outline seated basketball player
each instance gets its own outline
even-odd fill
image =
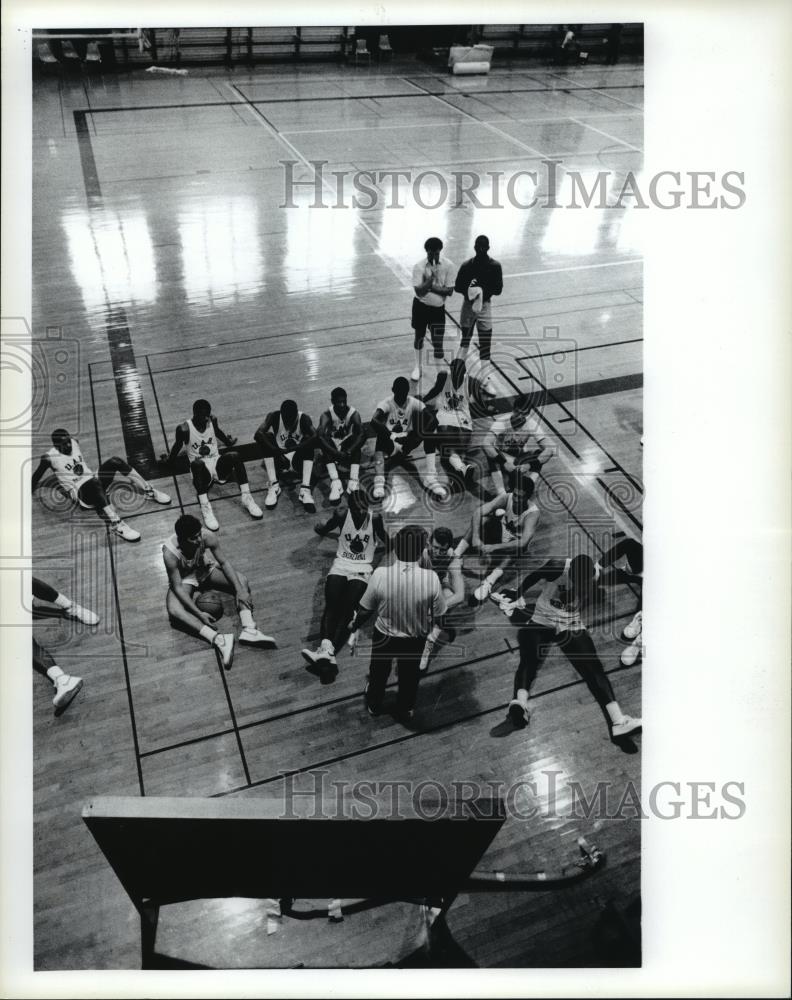
[[[196,591],[219,590],[234,595],[242,628],[239,635],[239,643],[260,648],[268,648],[276,645],[273,638],[258,631],[253,615],[253,604],[248,579],[233,567],[221,550],[216,536],[203,529],[200,521],[192,515],[184,514],[175,522],[175,532],[161,547],[169,579],[169,588],[166,598],[166,607],[170,619],[203,639],[214,648],[220,665],[227,669],[231,667],[234,650],[234,637],[233,633],[219,634],[213,627],[215,620],[197,606],[194,599]]]
[[[434,570],[439,577],[446,606],[446,614],[454,607],[464,602],[465,594],[462,559],[454,550],[454,535],[449,527],[439,526],[432,533],[427,551],[428,559],[420,564]],[[429,660],[442,631],[446,632],[450,643],[455,638],[456,630],[450,627],[442,619],[434,623],[427,637],[419,667],[420,671],[425,672],[428,668]]]
[[[272,510],[277,504],[281,491],[278,474],[291,471],[302,477],[298,498],[307,513],[316,513],[311,488],[311,479],[316,451],[319,447],[319,440],[310,417],[301,411],[295,401],[288,399],[281,404],[280,409],[270,412],[254,434],[264,456],[264,464],[269,480],[269,487],[265,499],[265,507]]]
[[[538,524],[539,518],[539,508],[532,501],[535,485],[532,479],[519,469],[510,474],[507,488],[490,501],[486,502],[474,513],[468,533],[456,546],[455,553],[461,557],[469,547],[476,549],[487,559],[488,571],[483,582],[473,593],[473,602],[482,603],[490,594],[494,585],[507,571],[515,568],[526,551]]]
[[[632,538],[624,538],[615,543],[601,558],[597,565],[602,571],[605,582],[613,582],[637,585],[639,589],[639,603],[642,595],[643,561],[643,546]],[[623,665],[632,666],[642,654],[642,611],[640,607],[633,618],[625,627],[622,634],[629,644],[622,652],[620,658]],[[616,565],[623,557],[625,561],[626,569]]]
[[[173,446],[169,454],[161,457],[164,464],[172,465],[182,450],[186,449],[190,464],[190,469],[204,524],[209,530],[217,531],[219,526],[211,507],[207,493],[214,482],[222,484],[233,478],[239,485],[241,493],[240,502],[252,518],[259,519],[264,515],[252,497],[244,463],[236,451],[225,450],[221,455],[218,444],[218,440],[228,449],[232,448],[237,439],[229,436],[220,429],[217,417],[212,414],[211,404],[207,400],[199,399],[194,402],[192,417],[177,426]]]
[[[435,437],[435,444],[440,450],[441,459],[447,457],[449,465],[463,476],[466,484],[472,485],[475,479],[476,465],[465,462],[465,457],[470,447],[473,425],[471,402],[478,405],[478,409],[486,412],[491,407],[480,381],[467,373],[465,359],[453,359],[450,364],[450,371],[439,371],[434,385],[422,398],[424,403],[432,405],[436,413],[438,428]]]
[[[320,644],[316,652],[303,648],[302,654],[309,664],[318,666],[323,684],[335,679],[337,669],[336,654],[350,638],[349,623],[371,576],[376,543],[380,542],[387,547],[389,543],[381,515],[369,512],[367,496],[364,491],[358,490],[349,494],[348,509],[334,511],[327,523],[315,525],[314,531],[323,538],[336,528],[340,528],[337,552],[325,582],[325,606],[321,621]]]
[[[405,377],[397,377],[392,386],[392,396],[378,404],[370,425],[376,434],[375,471],[373,498],[379,500],[385,497],[386,467],[386,457],[388,471],[399,464],[411,471],[415,471],[414,462],[410,454],[419,444],[423,444],[426,457],[427,472],[422,479],[423,486],[436,498],[445,499],[448,493],[437,478],[434,434],[437,429],[437,420],[432,410],[421,401],[409,393],[410,383]]]
[[[498,418],[491,424],[482,443],[496,492],[503,492],[504,488],[503,472],[509,473],[518,468],[525,468],[532,473],[538,473],[549,455],[543,456],[544,446],[542,442],[536,440],[535,434],[528,420],[528,415],[531,408],[531,396],[519,396],[515,401],[512,413]]]
[[[612,736],[616,738],[627,736],[641,728],[641,720],[623,714],[582,617],[583,613],[595,602],[598,586],[602,581],[602,570],[585,554],[573,558],[548,560],[542,567],[526,576],[519,587],[517,601],[501,603],[501,608],[507,615],[526,606],[524,595],[539,582],[542,587],[531,616],[518,632],[520,659],[515,675],[512,700],[508,710],[508,717],[516,728],[523,728],[529,721],[528,699],[531,685],[551,646],[557,645],[580,675],[609,719]]]
[[[79,441],[66,430],[59,427],[50,435],[54,446],[41,458],[32,478],[32,488],[34,492],[47,472],[52,472],[57,479],[59,488],[84,509],[94,509],[98,515],[106,520],[111,530],[128,542],[137,542],[141,538],[140,533],[126,525],[108,498],[107,491],[117,475],[124,477],[133,483],[144,497],[162,505],[171,504],[171,498],[166,494],[155,489],[133,468],[119,457],[111,457],[101,464],[96,474],[91,471],[83,455]]]
[[[322,413],[319,421],[318,434],[321,449],[325,457],[327,468],[331,481],[328,501],[332,504],[338,504],[343,493],[343,488],[338,472],[338,465],[349,467],[349,478],[346,491],[349,495],[358,489],[362,445],[365,440],[365,433],[359,412],[348,404],[346,390],[338,386],[331,391],[331,407]]]

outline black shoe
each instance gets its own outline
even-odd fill
[[[369,687],[369,683],[367,682],[364,689],[364,700],[366,709],[368,713],[371,717],[377,717],[380,713],[379,708],[374,708],[369,702],[368,695]]]
[[[516,700],[512,700],[509,706],[507,715],[515,729],[521,729],[527,727],[529,720],[529,710]]]

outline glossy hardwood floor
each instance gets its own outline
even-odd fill
[[[45,431],[63,425],[79,436],[91,461],[128,454],[174,501],[168,510],[119,492],[117,502],[143,539],[137,544],[111,543],[96,516],[72,514],[43,490],[31,502],[36,573],[102,616],[95,631],[58,618],[37,620],[34,631],[65,670],[85,677],[85,688],[65,714],[54,718],[48,683],[34,675],[35,964],[38,969],[134,968],[139,966],[138,916],[79,817],[84,800],[101,794],[283,796],[285,770],[304,780],[319,766],[334,780],[536,781],[544,808],[530,821],[510,816],[482,866],[527,871],[568,864],[583,833],[609,855],[603,872],[565,892],[463,895],[450,911],[449,926],[459,946],[480,966],[605,965],[627,960],[611,912],[627,913],[640,890],[640,824],[631,813],[579,819],[568,815],[574,782],[592,796],[597,782],[606,782],[617,805],[628,785],[640,788],[640,737],[627,749],[612,744],[601,713],[570,664],[554,651],[537,679],[532,724],[525,732],[501,734],[516,658],[515,631],[492,604],[461,614],[460,637],[439,656],[421,686],[415,730],[367,716],[360,698],[368,659],[366,641],[355,658],[342,652],[336,684],[323,687],[304,667],[299,649],[316,640],[333,541],[319,541],[311,527],[328,513],[326,481],[316,486],[317,516],[305,515],[291,491],[258,523],[245,514],[233,483],[212,491],[222,546],[252,582],[259,626],[279,641],[274,652],[239,649],[232,671],[222,675],[209,647],[167,625],[161,545],[179,512],[199,510],[187,472],[165,475],[155,462],[198,397],[209,398],[223,428],[240,439],[254,493],[261,504],[267,478],[250,445],[262,416],[290,396],[316,420],[339,384],[367,420],[393,380],[413,367],[410,272],[428,235],[439,235],[454,265],[471,256],[474,236],[485,232],[504,271],[504,293],[494,304],[493,391],[504,398],[529,388],[550,388],[540,426],[555,451],[538,489],[542,517],[531,557],[604,549],[619,532],[641,537],[642,268],[639,224],[632,208],[535,209],[420,206],[310,209],[314,188],[297,188],[294,208],[284,208],[284,161],[327,160],[325,170],[502,171],[505,178],[554,158],[590,180],[602,169],[616,186],[641,167],[643,70],[631,65],[555,71],[537,65],[496,69],[486,78],[450,79],[413,60],[377,69],[326,67],[193,72],[180,79],[130,75],[37,79],[34,84],[34,337],[60,336],[69,374],[48,376]],[[188,906],[162,921],[160,948],[183,959],[231,966],[332,964],[341,938],[287,929],[261,947],[261,905],[230,901]],[[619,586],[592,634],[625,711],[641,714],[641,666],[619,667],[620,631],[638,606],[634,591]],[[415,484],[401,481],[399,506],[385,517],[390,530],[413,518],[462,530],[474,509],[470,495],[442,511],[427,509]],[[355,918],[359,964],[383,962],[381,917]],[[557,810],[548,809],[548,772],[557,783]],[[466,561],[468,589],[476,587],[477,560]],[[456,325],[449,319],[446,346],[456,348]],[[458,318],[461,297],[453,296],[448,311]],[[46,451],[46,432],[33,446]]]

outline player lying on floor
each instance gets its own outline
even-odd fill
[[[217,536],[202,528],[201,522],[191,515],[183,515],[175,522],[175,533],[162,545],[162,553],[169,580],[169,588],[166,598],[166,607],[171,624],[177,623],[191,633],[199,636],[215,649],[219,664],[230,670],[234,653],[234,633],[219,634],[214,628],[215,619],[196,604],[195,600],[197,591],[219,590],[234,595],[241,625],[239,640],[241,644],[268,649],[276,644],[273,638],[258,631],[253,615],[254,608],[249,583],[246,577],[234,568],[220,548]]]
[[[91,471],[82,453],[80,443],[66,429],[60,428],[53,431],[51,436],[53,447],[41,457],[39,464],[32,477],[32,490],[35,491],[43,477],[49,472],[54,473],[60,489],[83,509],[94,509],[108,524],[111,530],[125,540],[131,542],[138,542],[141,534],[130,527],[123,521],[108,497],[107,492],[116,476],[126,477],[145,498],[164,505],[172,503],[170,496],[157,490],[144,480],[139,473],[121,458],[113,456],[102,463],[96,474]]]

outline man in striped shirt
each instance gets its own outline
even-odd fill
[[[407,525],[397,533],[393,545],[395,559],[388,565],[375,569],[353,619],[352,627],[357,628],[373,614],[377,616],[373,630],[370,668],[364,695],[367,710],[372,717],[381,711],[392,664],[396,661],[398,675],[397,718],[406,722],[412,718],[419,681],[419,665],[426,638],[432,626],[446,611],[446,602],[437,572],[420,567],[419,561],[425,552],[428,540],[426,531],[418,525]]]

